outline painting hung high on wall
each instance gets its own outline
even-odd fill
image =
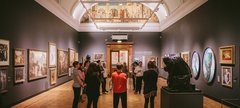
[[[48,52],[49,62],[48,61],[49,67],[56,67],[57,63],[57,48],[55,43],[53,42],[49,42],[48,48]]]
[[[155,62],[155,65],[158,66],[158,57],[156,56],[148,56],[147,59],[147,63],[146,61],[147,65],[149,61],[151,61]]]
[[[116,52],[111,52],[111,57],[112,65],[116,65],[118,62],[118,54],[120,53]]]
[[[181,56],[185,62],[189,65],[190,65],[190,52],[181,52]]]
[[[221,81],[223,86],[226,86],[232,88],[232,67],[227,66],[223,66],[222,68],[221,77],[222,80]]]
[[[58,66],[57,70],[58,68],[58,77],[60,77],[68,74],[68,66],[69,68],[68,62],[69,64],[68,59],[68,51],[58,49],[58,54],[57,59],[58,57],[58,63],[57,68]]]
[[[14,65],[17,66],[25,65],[26,57],[26,50],[24,49],[14,49]]]
[[[8,81],[7,77],[8,69],[5,67],[0,67],[0,93],[4,93],[7,92],[7,79]]]
[[[50,70],[50,84],[52,85],[56,84],[57,80],[57,72],[56,68],[52,68],[48,69]]]
[[[15,67],[14,69],[15,79],[15,83],[20,83],[25,81],[25,67]]]
[[[75,50],[70,48],[68,49],[69,53],[69,66],[71,67],[73,63],[75,60]]]
[[[212,49],[211,48],[207,48],[204,53],[203,60],[203,73],[205,80],[209,83],[211,83],[213,80],[215,75],[216,67],[215,55]]]
[[[219,50],[219,55],[220,63],[223,64],[228,64],[232,65],[235,64],[235,46],[234,45],[232,46],[228,46],[220,47]]]
[[[123,64],[124,63],[126,63],[128,66],[128,51],[126,50],[120,50],[119,53],[120,54],[119,58],[119,62]]]
[[[41,78],[47,77],[47,53],[46,51],[36,50],[30,49],[28,52],[29,59],[28,63],[29,63],[28,71],[29,69],[28,74],[28,80],[31,80],[29,81]]]
[[[9,65],[9,61],[10,55],[9,57],[10,51],[10,42],[7,40],[0,39],[0,66],[5,66]]]
[[[104,53],[94,53],[94,61],[99,61],[97,60],[104,61]]]
[[[195,50],[192,55],[192,65],[191,66],[193,75],[195,79],[197,79],[199,75],[200,71],[200,56],[199,55]]]

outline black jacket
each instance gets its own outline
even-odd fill
[[[86,90],[87,95],[90,96],[100,96],[100,80],[98,74],[98,72],[95,72],[91,74],[86,74],[85,81],[87,85]]]
[[[156,71],[154,70],[148,70],[146,71],[145,71],[143,75],[144,87],[144,94],[146,94],[154,90],[156,91],[157,89],[157,85],[158,75]]]

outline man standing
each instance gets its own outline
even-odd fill
[[[117,65],[117,72],[113,72],[112,75],[113,90],[114,94],[113,97],[114,105],[113,103],[114,108],[118,108],[119,100],[119,98],[121,98],[122,106],[122,108],[127,108],[127,81],[126,74],[122,72],[123,65],[119,63]]]

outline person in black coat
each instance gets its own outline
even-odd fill
[[[154,108],[154,99],[157,94],[157,87],[158,75],[155,69],[155,65],[153,61],[149,61],[148,64],[148,70],[144,72],[143,77],[144,85],[144,89],[143,94],[144,92],[145,101],[144,108],[148,108],[149,98],[150,100],[150,108]]]
[[[100,95],[100,84],[99,73],[97,68],[97,64],[95,63],[90,63],[90,65],[89,65],[85,79],[85,81],[87,85],[86,89],[86,93],[88,97],[88,101],[87,108],[90,108],[92,103],[93,103],[93,108],[97,108],[98,99]]]

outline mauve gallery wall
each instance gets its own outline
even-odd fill
[[[78,32],[66,24],[65,23],[33,0],[3,0],[0,4],[0,11],[1,15],[0,26],[0,39],[10,40],[10,65],[6,67],[8,67],[8,78],[7,88],[8,92],[0,95],[0,108],[4,108],[14,104],[25,99],[63,83],[70,80],[70,77],[66,76],[57,79],[57,84],[50,86],[49,81],[50,80],[49,75],[45,78],[29,82],[27,79],[27,64],[25,65],[26,71],[25,82],[18,84],[14,84],[14,75],[13,71],[14,67],[13,64],[13,48],[33,49],[37,49],[47,51],[48,49],[48,41],[55,41],[57,48],[65,49],[72,48],[78,50],[78,43],[77,45],[78,37]]]
[[[239,62],[240,58],[239,56],[240,34],[240,16],[239,12],[240,8],[236,0],[224,1],[226,0],[208,0],[208,2],[203,5],[199,8],[185,17],[162,32],[163,40],[161,51],[161,55],[176,53],[187,51],[191,52],[190,56],[192,55],[193,51],[197,51],[200,55],[201,65],[202,63],[203,55],[204,51],[207,47],[211,47],[215,53],[216,59],[216,72],[214,80],[212,84],[207,84],[204,80],[203,73],[201,68],[198,80],[192,79],[192,83],[196,84],[197,88],[201,89],[205,95],[209,96],[218,100],[226,98],[240,98],[239,71]],[[233,87],[231,88],[225,87],[220,84],[222,83],[217,81],[219,76],[221,80],[221,66],[219,62],[219,47],[223,46],[227,46],[230,45],[236,45],[236,62],[233,66]],[[162,76],[166,77],[166,73]]]

